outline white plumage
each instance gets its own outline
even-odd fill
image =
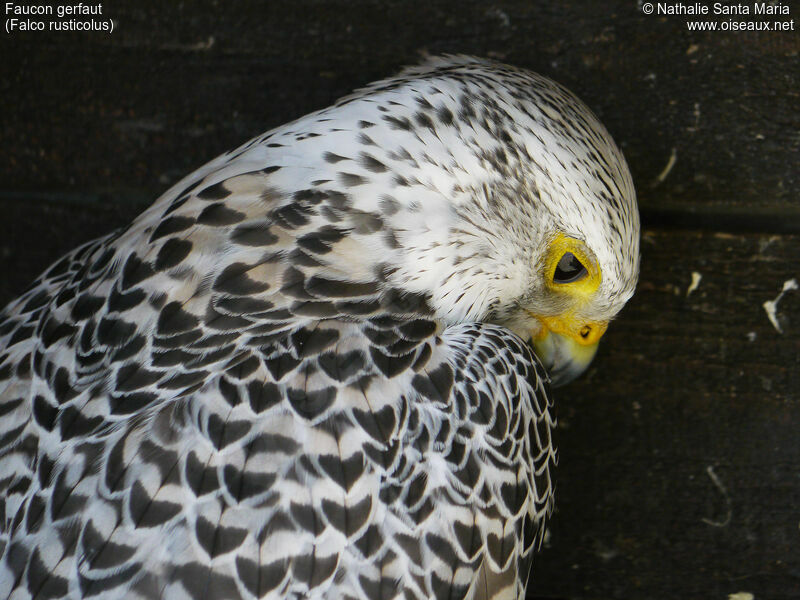
[[[0,533],[0,598],[523,598],[532,556],[552,502],[553,425],[546,375],[529,342],[556,379],[568,379],[586,367],[607,324],[633,293],[638,269],[638,216],[628,167],[610,137],[585,106],[557,84],[527,71],[467,57],[442,57],[375,84],[323,110],[271,131],[212,161],[179,182],[128,227],[81,247],[54,265],[0,317]]]

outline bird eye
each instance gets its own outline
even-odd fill
[[[574,282],[579,280],[586,276],[588,272],[585,266],[576,258],[574,254],[570,252],[566,252],[559,261],[556,267],[553,277],[553,282],[557,284],[565,284]]]

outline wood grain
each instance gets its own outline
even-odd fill
[[[557,473],[557,509],[549,545],[534,567],[534,595],[545,598],[722,598],[739,591],[753,592],[755,598],[791,599],[800,597],[800,449],[796,430],[800,419],[800,291],[788,292],[778,304],[777,316],[784,332],[778,333],[768,319],[762,302],[775,299],[786,280],[800,276],[800,236],[789,236],[647,231],[644,238],[643,266],[638,293],[611,327],[587,376],[558,392],[560,462]],[[692,271],[703,275],[698,287],[687,297]]]
[[[767,209],[765,230],[775,212],[800,223],[796,194],[800,169],[797,56],[800,42],[797,32],[688,32],[685,17],[646,16],[629,0],[547,2],[455,0],[392,2],[388,0],[300,0],[170,3],[144,0],[105,4],[106,13],[118,23],[113,34],[13,34],[0,37],[4,145],[0,149],[0,192],[31,190],[147,191],[151,196],[194,167],[247,138],[326,104],[350,90],[419,60],[421,53],[467,53],[490,56],[539,71],[574,89],[596,111],[623,148],[630,163],[644,208],[653,222],[677,220],[676,211],[703,220],[734,214],[747,227]],[[673,155],[673,168],[664,173]]]

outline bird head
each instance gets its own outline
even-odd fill
[[[401,288],[430,295],[433,310],[444,322],[485,321],[506,326],[532,344],[556,386],[571,381],[587,368],[609,323],[633,294],[639,270],[639,218],[631,176],[624,158],[604,127],[586,106],[568,90],[546,78],[524,70],[466,57],[443,57],[405,71],[399,78],[377,85],[393,96],[391,123],[410,124],[410,131],[402,128],[391,130],[387,165],[408,154],[415,163],[392,166],[410,186],[395,186],[391,193],[393,212],[388,218],[397,246],[391,277]]]
[[[470,321],[489,322],[507,327],[532,344],[556,385],[569,381],[586,369],[608,324],[634,292],[639,266],[639,219],[630,172],[621,153],[601,123],[581,101],[559,84],[529,71],[470,57],[437,57],[344,97],[333,106],[276,129],[211,164],[205,186],[231,175],[230,155],[243,176],[225,181],[226,190],[239,192],[225,201],[242,213],[260,210],[267,193],[243,193],[248,181],[268,179],[272,223],[280,224],[277,246],[291,238],[298,247],[279,256],[306,258],[293,262],[287,288],[310,280],[311,270],[327,279],[364,283],[348,290],[397,291],[425,299],[426,310],[445,325]],[[248,256],[225,255],[242,263],[263,260],[260,249],[241,244],[236,248]],[[304,290],[312,300],[320,290]]]

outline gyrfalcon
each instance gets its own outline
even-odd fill
[[[208,599],[521,599],[553,499],[554,423],[548,377],[563,383],[585,370],[608,323],[633,294],[639,268],[639,221],[631,175],[620,151],[594,115],[573,94],[547,78],[513,67],[471,57],[447,56],[428,60],[229,151],[179,181],[127,227],[80,247],[49,268],[0,318],[0,598]]]

